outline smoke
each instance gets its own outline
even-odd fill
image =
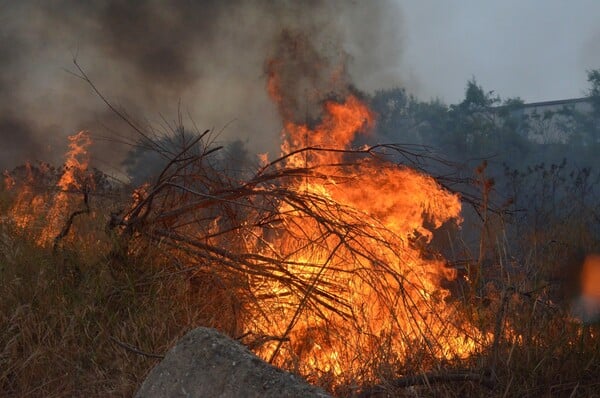
[[[137,2],[110,0],[37,2],[33,1],[13,2],[0,0],[0,116],[0,168],[9,168],[28,160],[60,161],[65,147],[65,137],[81,129],[90,130],[94,139],[94,164],[104,169],[118,166],[128,148],[115,142],[135,138],[134,134],[114,116],[84,82],[67,72],[74,69],[71,62],[74,57],[105,96],[135,119],[156,127],[158,135],[176,122],[179,112],[201,130],[211,128],[220,133],[216,140],[248,142],[250,153],[274,151],[281,126],[279,111],[268,96],[266,89],[270,60],[280,57],[295,60],[286,64],[285,89],[289,91],[285,112],[316,115],[320,101],[326,96],[342,93],[350,84],[367,91],[393,84],[400,84],[401,76],[387,72],[400,62],[402,25],[400,9],[391,1],[361,2],[314,0],[300,2],[267,0],[245,1],[153,1]],[[303,46],[294,50],[289,44]]]
[[[349,81],[343,52],[338,47],[327,51],[316,49],[313,41],[303,32],[283,30],[277,39],[274,50],[266,64],[266,69],[269,77],[268,92],[275,101],[278,107],[278,111],[285,120],[300,122],[317,119],[320,115],[322,101],[333,95],[345,95],[349,88]]]

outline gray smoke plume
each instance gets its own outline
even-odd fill
[[[384,73],[400,62],[402,21],[400,11],[393,1],[356,2],[339,0],[279,1],[274,0],[190,1],[137,1],[99,0],[82,2],[71,0],[49,2],[0,0],[0,168],[10,168],[27,160],[60,161],[65,148],[65,137],[82,129],[90,130],[94,138],[94,164],[109,171],[118,166],[129,148],[115,142],[135,138],[133,133],[115,117],[85,83],[68,72],[75,70],[71,62],[74,57],[105,96],[137,120],[155,126],[158,133],[176,122],[178,111],[200,129],[211,128],[220,133],[217,139],[225,142],[240,139],[247,143],[252,153],[275,151],[281,125],[280,111],[268,96],[266,88],[270,61],[287,55],[295,57],[293,67],[285,72],[286,107],[297,115],[314,113],[325,95],[338,94],[350,84],[367,91],[393,84],[401,84],[401,77]],[[302,51],[290,49],[289,44],[304,46]],[[334,71],[341,80],[331,80]]]

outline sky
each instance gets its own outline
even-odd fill
[[[473,76],[486,90],[493,90],[503,97],[519,97],[529,102],[569,98],[582,96],[586,88],[586,70],[600,68],[600,0],[508,0],[498,1],[464,0],[398,0],[401,6],[405,37],[401,64],[399,73],[408,78],[407,85],[422,98],[438,97],[449,103],[460,101],[463,96],[466,81]]]

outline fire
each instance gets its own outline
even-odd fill
[[[312,286],[311,291],[297,293],[291,285],[258,279],[254,281],[255,294],[269,303],[270,313],[263,318],[257,316],[252,327],[268,335],[284,338],[263,345],[259,352],[264,358],[285,367],[293,367],[310,378],[331,374],[357,373],[385,344],[401,359],[407,358],[412,350],[425,347],[435,359],[465,358],[480,349],[485,336],[458,316],[444,283],[457,277],[455,270],[448,268],[442,259],[425,257],[415,241],[427,243],[432,239],[432,231],[448,221],[460,222],[461,203],[458,196],[445,190],[432,178],[409,168],[369,158],[346,160],[356,134],[368,132],[374,123],[374,116],[367,106],[354,95],[349,95],[344,101],[326,101],[321,122],[315,127],[286,120],[284,124],[282,151],[289,168],[312,169],[319,178],[297,178],[289,189],[314,198],[310,207],[299,210],[290,203],[280,204],[280,234],[262,237],[267,244],[262,253],[286,258],[288,266],[280,274],[292,273]],[[327,233],[326,226],[319,217],[338,220],[344,232]],[[276,78],[267,88],[275,101],[281,99]],[[317,290],[323,295],[318,309],[308,303]]]
[[[45,245],[52,241],[59,233],[73,207],[72,200],[73,202],[72,192],[82,192],[89,189],[89,185],[91,180],[88,175],[88,170],[89,160],[88,149],[91,144],[91,139],[88,132],[81,131],[78,133],[68,137],[69,143],[69,150],[66,155],[66,160],[64,166],[64,171],[56,185],[59,191],[53,198],[51,205],[47,214],[47,223],[41,233],[38,243],[41,245]]]
[[[18,228],[23,229],[29,226],[37,219],[38,215],[34,210],[43,208],[44,202],[44,196],[36,192],[36,176],[34,168],[28,161],[25,165],[25,173],[24,180],[20,186],[18,186],[15,178],[8,173],[5,174],[5,185],[8,190],[18,190],[15,200],[9,215],[11,220]]]
[[[356,134],[367,134],[375,123],[375,116],[358,96],[348,93],[344,99],[324,101],[319,122],[299,123],[284,111],[282,161],[270,163],[266,155],[260,156],[263,171],[272,167],[281,172],[272,181],[260,174],[246,185],[224,190],[218,182],[202,181],[202,167],[187,175],[176,173],[156,186],[144,185],[133,192],[131,209],[121,222],[140,225],[150,237],[179,242],[172,246],[175,254],[192,263],[205,254],[203,261],[222,261],[241,275],[240,284],[253,298],[243,303],[245,312],[232,330],[261,337],[253,344],[258,354],[272,363],[298,371],[313,381],[332,375],[341,381],[346,376],[356,381],[376,377],[372,363],[378,356],[402,362],[416,355],[429,367],[436,361],[467,357],[480,350],[487,337],[461,317],[446,284],[457,277],[456,271],[447,267],[443,259],[422,249],[432,240],[433,231],[448,222],[460,222],[461,204],[459,196],[445,190],[431,177],[410,168],[382,161],[351,150]],[[88,149],[92,141],[85,131],[70,137],[64,169],[53,182],[56,191],[52,194],[37,194],[34,188],[35,172],[30,165],[27,169],[27,181],[19,193],[11,214],[16,225],[26,228],[43,218],[46,222],[37,237],[38,244],[46,246],[59,235],[78,200],[72,193],[84,193],[91,189]],[[219,212],[219,194],[233,197],[222,202],[228,205],[243,203],[245,209],[228,220],[226,212]],[[282,98],[275,74],[268,86],[275,102]],[[15,187],[15,180],[6,175],[5,185]],[[144,223],[139,223],[138,214],[143,214]],[[187,244],[190,255],[181,248]]]
[[[10,211],[9,216],[13,223],[21,229],[31,229],[42,223],[41,230],[36,232],[38,245],[44,246],[50,243],[60,232],[67,218],[75,205],[72,192],[81,193],[90,189],[91,180],[88,173],[89,160],[88,149],[91,144],[91,138],[87,132],[83,131],[68,137],[69,145],[64,166],[59,178],[54,182],[55,170],[44,164],[35,169],[30,163],[26,163],[26,177],[16,193],[15,201]],[[10,189],[16,189],[16,183],[14,177],[7,173],[5,177],[5,185]],[[50,193],[45,185],[46,181],[54,184],[55,190]]]
[[[297,150],[311,147],[328,150],[311,153],[304,153],[291,156],[288,160],[288,165],[293,167],[334,165],[342,161],[342,154],[329,150],[348,149],[356,133],[373,125],[374,121],[374,116],[366,106],[356,96],[350,96],[343,104],[330,101],[325,104],[325,117],[316,129],[312,130],[308,126],[286,121],[284,128],[284,141],[282,145],[282,151],[285,156]]]
[[[4,177],[4,186],[6,190],[12,190],[14,187],[16,183],[14,179],[10,174],[8,171],[4,171],[3,175]]]

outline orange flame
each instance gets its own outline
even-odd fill
[[[456,271],[447,267],[444,260],[425,258],[412,241],[430,242],[432,231],[448,221],[460,221],[461,204],[458,196],[443,189],[433,178],[406,167],[365,159],[344,167],[344,158],[357,132],[367,132],[374,124],[374,115],[356,96],[350,95],[342,102],[325,102],[323,119],[315,128],[285,120],[284,125],[282,151],[287,157],[287,167],[313,168],[337,165],[336,173],[323,179],[297,180],[293,189],[318,198],[309,210],[316,214],[337,215],[345,225],[360,225],[367,230],[368,234],[354,235],[351,230],[344,236],[330,235],[323,240],[323,226],[317,221],[304,216],[288,204],[281,204],[279,211],[284,232],[280,236],[266,238],[269,248],[296,265],[284,270],[315,284],[313,288],[327,290],[329,285],[340,289],[331,293],[341,298],[351,316],[351,321],[334,308],[321,308],[319,312],[308,310],[300,298],[294,299],[290,286],[261,280],[254,281],[257,297],[271,297],[271,311],[266,322],[256,318],[254,327],[268,335],[289,338],[290,344],[275,342],[263,346],[258,354],[283,366],[293,366],[307,377],[358,371],[377,351],[385,340],[399,358],[405,358],[416,346],[427,346],[436,359],[467,357],[478,350],[486,336],[456,316],[456,309],[449,301],[450,293],[442,283],[456,278]],[[268,84],[270,96],[277,102],[281,97],[275,77]],[[299,247],[296,236],[302,236],[313,245]]]
[[[43,208],[44,202],[44,197],[34,192],[35,179],[32,165],[28,161],[25,165],[26,176],[18,192],[9,215],[13,223],[20,229],[24,229],[32,224],[38,216],[37,212],[33,210]],[[6,181],[9,183],[5,185],[10,189],[15,189],[16,183],[15,179],[7,173]]]
[[[35,233],[32,228],[43,224],[37,232],[37,243],[42,246],[46,245],[57,236],[74,204],[71,192],[80,192],[90,188],[91,181],[87,172],[89,160],[87,149],[91,144],[91,140],[87,132],[83,131],[68,137],[69,147],[62,173],[55,185],[57,189],[57,193],[49,193],[47,184],[55,177],[54,169],[41,163],[39,170],[35,168],[28,162],[25,167],[26,173],[25,180],[19,185],[13,205],[10,211],[9,216],[15,226],[23,230],[27,229]],[[14,177],[5,172],[5,186],[14,190],[17,184]]]
[[[45,245],[52,241],[59,233],[72,208],[72,196],[68,194],[72,192],[81,192],[85,189],[90,189],[83,184],[89,184],[89,178],[87,178],[87,173],[89,162],[89,156],[87,151],[92,142],[88,132],[84,131],[78,133],[68,137],[69,143],[69,150],[66,155],[66,160],[64,166],[64,171],[56,185],[59,190],[53,198],[50,209],[47,214],[47,224],[43,229],[38,240],[39,245]]]
[[[8,189],[8,191],[13,189],[16,183],[14,179],[6,169],[3,174],[4,178],[4,186],[7,191]]]

